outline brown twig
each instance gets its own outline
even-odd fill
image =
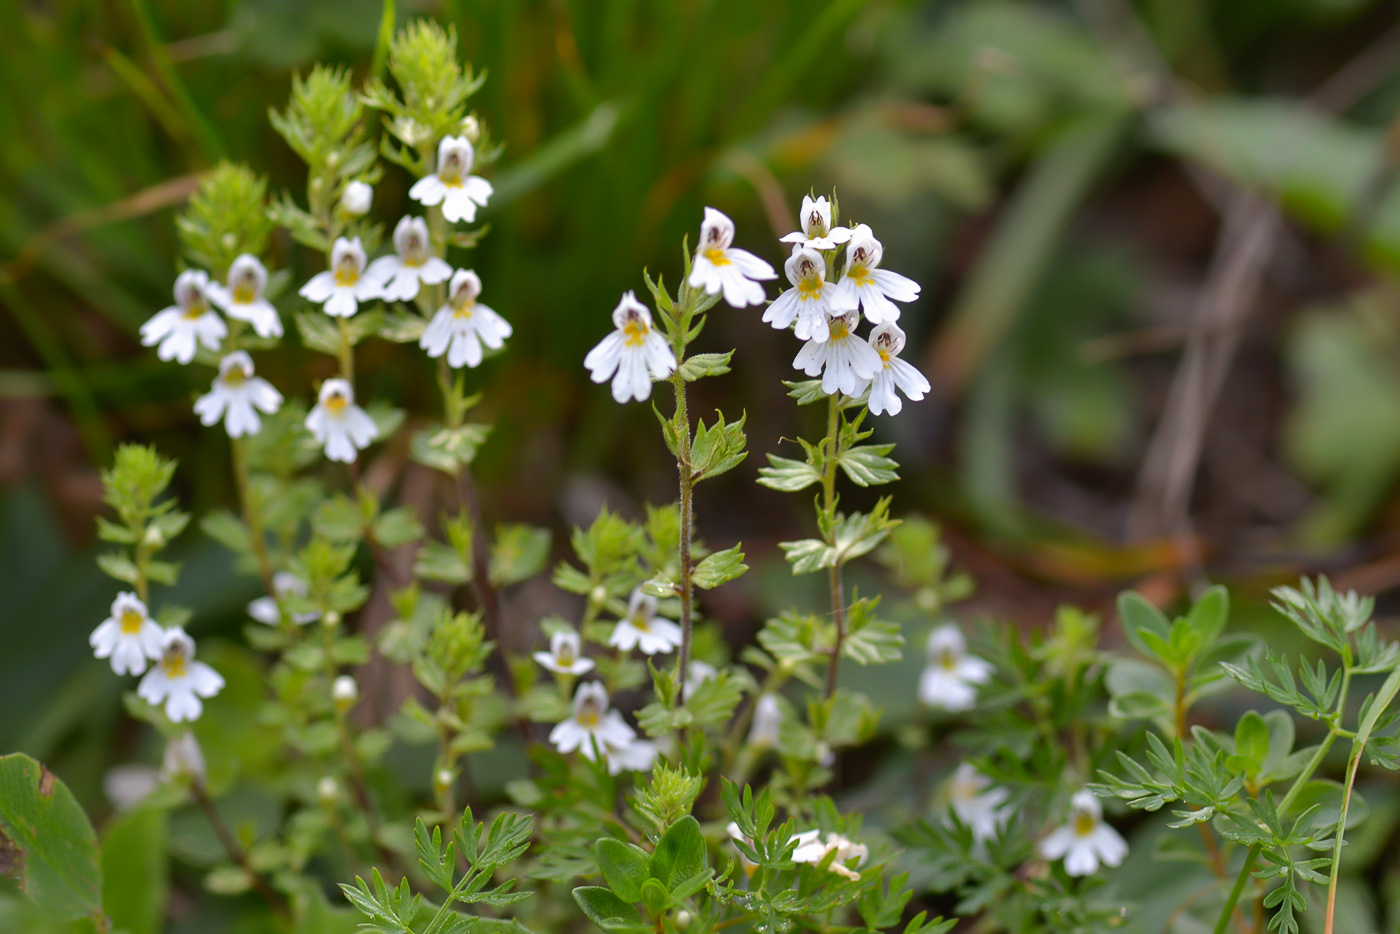
[[[248,877],[253,889],[264,899],[275,914],[284,919],[290,917],[289,909],[285,898],[272,887],[265,877],[252,866],[245,851],[222,818],[209,795],[202,781],[195,777],[191,782],[192,794],[230,858]]]

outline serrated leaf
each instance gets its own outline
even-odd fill
[[[744,553],[740,550],[741,545],[737,545],[709,555],[697,564],[692,573],[692,584],[702,589],[712,589],[738,577],[748,570],[748,566],[743,563]]]

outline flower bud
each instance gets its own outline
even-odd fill
[[[158,527],[153,526],[149,526],[144,533],[143,542],[144,546],[150,549],[157,549],[163,547],[166,543],[165,537]]]
[[[358,688],[355,679],[349,675],[340,675],[334,679],[331,692],[334,705],[337,711],[344,712],[354,706],[358,699]]]
[[[362,216],[369,211],[372,203],[373,193],[372,186],[362,181],[355,180],[348,183],[343,191],[340,202],[341,209],[347,214],[353,216]]]
[[[468,115],[461,120],[460,129],[460,135],[466,136],[472,143],[478,142],[481,134],[481,129],[480,124],[475,115]]]
[[[335,778],[329,775],[321,778],[317,785],[316,793],[318,799],[322,804],[327,806],[335,804],[339,796],[339,787]]]
[[[607,597],[607,590],[600,585],[593,588],[589,596],[590,601],[595,604],[600,605],[606,601]]]
[[[435,790],[440,794],[444,792],[454,784],[455,780],[455,775],[450,769],[440,769],[435,774],[434,780],[435,784]]]
[[[692,914],[687,910],[680,910],[675,917],[675,923],[677,928],[682,931],[687,930],[691,925],[693,918]]]
[[[179,778],[187,778],[200,782],[204,781],[206,770],[205,761],[198,743],[192,732],[187,732],[168,742],[164,753],[160,773],[162,779],[169,781]]]
[[[325,613],[321,619],[322,624],[329,629],[336,629],[341,623],[342,619],[341,615],[338,611],[330,610]]]

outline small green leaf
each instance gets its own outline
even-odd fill
[[[601,929],[608,930],[618,926],[638,924],[642,918],[634,905],[625,902],[608,889],[600,886],[583,886],[573,889],[573,895],[582,912]]]
[[[707,870],[707,853],[702,833],[698,821],[691,815],[686,815],[671,826],[658,841],[650,859],[648,870],[651,877],[659,881],[669,890]]]
[[[759,484],[783,492],[795,492],[822,481],[821,473],[811,464],[767,454],[770,466],[759,469]]]
[[[684,360],[679,369],[679,374],[685,382],[692,382],[703,377],[717,376],[730,372],[730,364],[734,351],[721,354],[717,353],[698,354]]]
[[[744,553],[740,551],[741,545],[736,545],[707,556],[694,569],[692,575],[693,584],[702,589],[713,589],[740,576],[749,569],[743,562]]]
[[[508,524],[497,527],[495,541],[491,549],[489,575],[493,584],[499,588],[526,580],[537,574],[544,566],[548,558],[551,541],[550,532],[546,529],[524,524]]]
[[[1125,633],[1129,640],[1141,653],[1150,657],[1160,657],[1170,632],[1170,624],[1165,615],[1136,592],[1128,591],[1120,594],[1117,602],[1120,619]],[[1150,645],[1148,641],[1149,637],[1154,637]]]
[[[648,877],[648,858],[646,853],[633,846],[611,838],[602,838],[595,843],[595,852],[599,867],[612,892],[622,900],[630,903],[639,901],[641,897],[641,887]]]
[[[1215,585],[1205,591],[1193,606],[1187,618],[1198,639],[1200,648],[1209,649],[1219,637],[1225,626],[1229,612],[1229,601],[1228,592],[1223,586]]]

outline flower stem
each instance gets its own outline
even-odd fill
[[[249,529],[252,546],[264,587],[268,595],[276,599],[272,565],[261,520],[251,501],[249,475],[244,438],[231,438],[232,465],[244,520]]]
[[[350,339],[348,318],[338,316],[337,320],[341,339],[338,354],[339,365],[341,376],[354,387],[354,367],[353,346]]]
[[[284,898],[272,888],[267,879],[251,865],[246,852],[237,840],[217,810],[202,781],[196,777],[191,783],[192,794],[230,858],[248,877],[252,887],[268,904],[274,914],[284,919],[289,916],[287,904]]]
[[[684,702],[688,669],[691,656],[693,621],[693,591],[691,549],[693,534],[693,502],[694,480],[691,458],[691,433],[688,415],[685,382],[680,374],[679,365],[671,378],[674,387],[676,400],[675,418],[679,441],[677,457],[679,484],[679,569],[680,623],[682,634],[678,663],[678,702]],[[677,354],[678,365],[682,358]]]
[[[829,396],[828,409],[827,436],[824,442],[826,453],[823,476],[823,511],[827,533],[825,537],[828,545],[835,548],[836,542],[835,512],[836,504],[835,487],[839,441],[840,404],[839,393]],[[837,684],[839,665],[845,638],[844,589],[842,581],[841,561],[839,555],[833,561],[829,573],[829,582],[835,635],[826,674],[824,697],[832,697]]]

